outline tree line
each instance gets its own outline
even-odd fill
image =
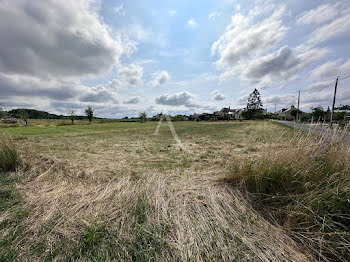
[[[74,110],[70,110],[67,115],[59,115],[33,109],[26,109],[22,108],[10,110],[11,111],[5,111],[1,106],[0,109],[0,118],[2,118],[6,115],[8,115],[15,118],[23,120],[26,124],[27,126],[28,122],[28,119],[46,119],[67,120],[71,120],[71,123],[74,124],[74,120],[88,120],[90,124],[91,123],[93,119],[101,119],[94,116],[94,110],[91,106],[87,106],[89,107],[85,110],[85,116],[83,115],[76,115],[75,111]]]

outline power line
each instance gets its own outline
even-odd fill
[[[339,80],[343,80],[349,78],[350,76],[350,74],[346,76],[339,79]]]
[[[333,81],[325,85],[325,87],[330,85],[334,85],[335,81],[334,79]]]

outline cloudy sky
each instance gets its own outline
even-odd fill
[[[335,78],[340,75],[337,104],[350,104],[350,57],[350,0],[325,1],[321,0],[307,1],[303,0],[269,1],[257,0],[201,0],[166,0],[162,1],[138,0],[0,0],[0,104],[7,109],[19,107],[31,108],[64,114],[73,109],[80,113],[89,105],[95,107],[97,116],[113,118],[138,115],[142,110],[151,115],[161,112],[178,113],[211,112],[224,106],[240,108],[245,106],[248,94],[256,87],[261,92],[264,105],[269,111],[295,104],[298,90],[301,90],[301,109],[308,111],[313,106],[321,105],[326,108],[331,105]]]

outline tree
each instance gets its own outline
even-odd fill
[[[145,112],[141,112],[139,118],[140,118],[140,122],[142,123],[146,122],[147,118],[147,113]]]
[[[72,126],[74,124],[75,116],[75,111],[74,110],[70,110],[68,114],[71,120]]]
[[[144,112],[141,112],[140,115],[140,122],[142,123],[146,122],[147,118],[147,114],[144,110]]]
[[[263,115],[261,112],[258,112],[252,115],[252,119],[259,119],[261,120],[265,119],[264,113]]]
[[[260,94],[258,90],[256,89],[254,89],[254,90],[249,96],[246,108],[246,110],[242,112],[242,117],[249,120],[250,119],[262,119],[263,113],[262,115],[263,107],[263,103],[262,105]]]
[[[319,107],[311,108],[312,112],[312,114],[313,118],[317,120],[317,121],[322,120],[325,112],[324,111],[322,106],[317,106]]]
[[[19,110],[18,116],[21,120],[25,121],[25,124],[27,127],[28,123],[28,114],[26,110],[24,109],[20,109],[22,110]]]
[[[338,110],[350,110],[350,105],[344,105],[340,104],[339,106],[334,109]]]
[[[4,109],[0,106],[0,118],[2,118],[5,114],[5,113]]]
[[[247,104],[247,110],[253,110],[257,112],[262,111],[263,109],[263,103],[262,105],[260,94],[258,90],[256,89],[254,89],[254,90],[249,96]]]
[[[301,111],[295,108],[293,110],[292,108],[290,112],[291,116],[293,116],[296,121],[298,119],[296,119],[299,111],[299,116],[301,113]]]
[[[253,119],[253,115],[257,112],[254,110],[246,110],[242,112],[241,115],[244,119],[249,120]]]
[[[300,121],[303,122],[307,122],[309,119],[309,117],[304,115],[305,116],[301,116]]]
[[[88,106],[88,107],[85,111],[87,117],[89,121],[89,124],[91,124],[94,112],[94,110],[90,107],[92,106]]]

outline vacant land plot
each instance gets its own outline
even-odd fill
[[[305,141],[304,147],[311,145],[305,135],[296,135],[292,129],[267,121],[257,122],[178,122],[173,124],[186,150],[177,145],[166,123],[162,126],[158,135],[153,135],[157,123],[97,123],[90,125],[70,125],[54,126],[41,123],[37,126],[1,128],[0,133],[4,145],[15,147],[19,153],[18,160],[12,163],[17,167],[13,172],[1,172],[0,227],[0,260],[61,261],[74,260],[119,261],[313,261],[317,249],[319,259],[326,259],[328,253],[313,243],[302,249],[292,238],[299,239],[283,230],[267,216],[251,207],[253,202],[265,201],[266,206],[275,210],[276,204],[263,198],[256,199],[257,194],[268,194],[252,186],[251,173],[259,174],[260,169],[266,171],[266,156],[274,160],[270,163],[275,164],[278,154],[286,155],[286,150],[293,147],[301,150],[296,141]],[[338,258],[349,249],[344,228],[343,246],[333,252]],[[329,246],[323,237],[324,246]],[[287,221],[281,218],[280,224]],[[260,205],[254,205],[259,211]]]

